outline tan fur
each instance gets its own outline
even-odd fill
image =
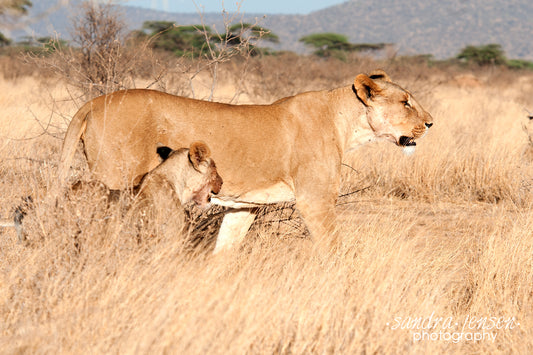
[[[340,167],[344,153],[377,138],[386,138],[400,146],[400,137],[418,138],[426,132],[426,125],[432,123],[432,118],[416,101],[409,92],[394,84],[382,70],[368,74],[359,74],[352,85],[331,90],[304,93],[283,99],[269,105],[232,105],[194,100],[149,90],[130,90],[117,92],[91,100],[75,115],[65,137],[60,166],[60,177],[66,178],[75,146],[81,134],[84,142],[87,160],[94,177],[113,189],[120,189],[137,184],[145,173],[157,166],[159,160],[151,147],[161,144],[173,147],[187,146],[197,139],[208,143],[224,182],[217,201],[236,207],[252,207],[260,204],[294,200],[312,235],[317,236],[330,232],[335,220],[335,205],[340,182]]]
[[[199,206],[204,207],[209,203],[210,199],[211,193],[215,194],[219,193],[222,185],[222,178],[218,175],[215,163],[210,157],[210,151],[206,144],[202,142],[193,142],[189,149],[179,149],[170,153],[168,157],[155,168],[144,176],[138,189],[137,199],[141,200],[148,199],[156,202],[162,199],[169,197],[176,201],[176,204],[183,205],[193,202]]]
[[[167,217],[173,216],[178,218],[183,216],[183,206],[193,202],[201,208],[207,207],[212,193],[217,194],[220,190],[223,182],[217,172],[216,165],[210,157],[210,149],[202,142],[193,142],[189,149],[182,148],[174,151],[154,169],[144,176],[138,189],[134,203],[128,214],[141,226],[149,222],[157,211],[167,211]]]

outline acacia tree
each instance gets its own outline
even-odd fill
[[[486,44],[488,45],[474,46],[470,45],[462,49],[460,53],[457,55],[457,59],[463,60],[467,62],[476,64],[481,66],[490,65],[501,65],[506,63],[507,61],[503,50],[499,44]]]
[[[382,49],[385,47],[385,43],[369,44],[353,44],[349,42],[347,37],[343,35],[335,33],[318,33],[302,37],[299,41],[310,47],[314,48],[313,54],[322,57],[335,57],[342,60],[346,59],[346,54],[350,52],[371,51]]]
[[[171,52],[179,56],[202,57],[209,55],[211,50],[218,51],[223,47],[226,49],[242,50],[244,47],[252,55],[256,55],[261,51],[256,47],[259,40],[265,40],[274,43],[279,43],[279,37],[267,29],[260,26],[247,23],[239,23],[228,26],[226,31],[222,34],[217,34],[212,32],[209,26],[199,25],[176,26],[173,22],[165,21],[145,21],[142,30],[135,32],[135,37],[142,39],[148,37],[153,38],[152,43],[153,48]]]
[[[150,37],[154,38],[151,43],[153,48],[171,52],[179,56],[183,56],[198,57],[206,54],[208,49],[207,42],[213,38],[210,27],[201,25],[177,26],[172,22],[166,21],[146,21],[143,25],[143,29],[136,32],[136,37],[143,39]]]
[[[242,47],[242,43],[248,42],[247,48],[250,52],[249,53],[253,56],[260,54],[262,51],[257,46],[258,41],[267,41],[271,43],[279,43],[279,37],[270,30],[260,26],[247,23],[238,23],[228,27],[228,29],[223,39],[229,46],[233,46],[237,48]]]

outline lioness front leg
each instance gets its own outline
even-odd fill
[[[251,209],[243,209],[237,210],[229,210],[224,216],[217,238],[215,248],[213,253],[215,254],[223,250],[228,250],[240,244],[246,235],[256,216]]]
[[[308,184],[304,183],[297,184],[296,193],[296,206],[301,215],[314,243],[320,245],[322,245],[330,249],[336,246],[336,235],[334,232],[336,224],[336,214],[335,207],[339,183],[337,177],[333,177],[325,181],[317,181]]]
[[[311,198],[307,199],[301,198],[297,200],[296,206],[302,217],[306,226],[308,229],[314,242],[320,242],[323,240],[328,240],[334,243],[334,237],[333,233],[335,228],[336,222],[335,202],[328,199],[321,199]]]

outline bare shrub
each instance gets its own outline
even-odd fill
[[[77,73],[82,87],[91,94],[93,89],[101,95],[125,86],[124,82],[131,67],[121,64],[130,60],[123,49],[123,40],[122,35],[124,28],[124,24],[114,12],[110,6],[87,2],[82,4],[82,14],[78,20],[74,22],[74,43],[79,46],[78,63]]]
[[[43,67],[51,70],[65,80],[71,86],[80,90],[84,101],[94,97],[121,89],[135,87],[135,78],[153,74],[153,72],[145,69],[139,70],[139,68],[150,68],[153,61],[147,48],[147,43],[130,43],[125,32],[126,27],[115,7],[109,4],[102,4],[87,1],[81,4],[81,12],[73,21],[73,46],[65,46],[59,41],[53,40],[48,44],[51,53],[47,55],[30,56],[29,60]]]

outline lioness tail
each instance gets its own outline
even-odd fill
[[[68,127],[64,140],[62,148],[58,174],[59,180],[59,188],[63,187],[68,175],[72,160],[77,148],[78,143],[86,128],[88,115],[91,110],[91,105],[88,103],[81,107],[72,119]]]

